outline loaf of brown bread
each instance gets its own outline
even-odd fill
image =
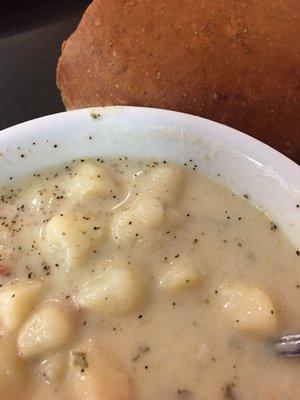
[[[57,69],[57,81],[66,109],[72,109],[93,106],[116,105],[132,105],[164,108],[199,115],[239,129],[271,145],[295,160],[300,161],[300,110],[299,95],[300,73],[300,0],[94,0],[85,12],[77,29],[63,45]]]

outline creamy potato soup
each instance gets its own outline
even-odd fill
[[[300,400],[300,361],[276,356],[273,341],[286,332],[300,332],[300,253],[285,239],[275,221],[270,221],[264,212],[254,207],[247,193],[241,196],[199,174],[192,160],[182,167],[165,162],[130,161],[126,157],[113,160],[78,160],[53,170],[41,171],[22,181],[1,190],[0,269],[0,399],[19,400],[159,400]]]

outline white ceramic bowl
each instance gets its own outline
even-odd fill
[[[181,163],[193,161],[201,172],[230,187],[239,194],[247,194],[249,198],[257,207],[262,208],[285,233],[298,249],[300,249],[300,206],[300,172],[300,167],[284,156],[266,145],[246,135],[226,126],[201,118],[185,114],[157,109],[115,106],[103,108],[78,110],[56,114],[34,120],[6,129],[0,133],[0,185],[6,185],[10,177],[19,178],[42,168],[51,166],[77,158],[89,156],[98,157],[113,157],[121,155],[141,159],[149,158],[164,159]],[[93,118],[90,113],[99,113],[99,118]]]

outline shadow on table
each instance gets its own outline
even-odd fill
[[[8,5],[1,11],[0,32],[0,129],[40,116],[64,110],[55,82],[55,73],[57,61],[59,56],[62,42],[73,32],[84,10],[90,1],[65,0],[46,2],[31,0],[19,5],[15,3]]]

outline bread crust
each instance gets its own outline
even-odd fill
[[[76,30],[64,44],[57,68],[57,81],[66,109],[72,109],[93,106],[118,105],[132,105],[164,108],[202,116],[239,129],[269,144],[300,163],[300,105],[299,101],[300,59],[299,43],[300,33],[300,0],[98,0],[94,0],[84,14]]]

